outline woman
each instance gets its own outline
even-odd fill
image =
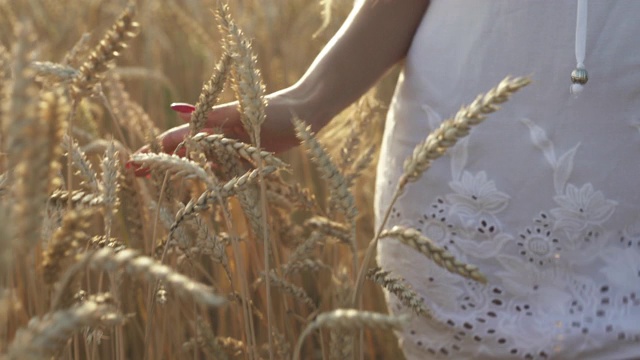
[[[418,143],[445,118],[508,75],[530,75],[534,82],[437,162],[421,180],[410,185],[395,206],[387,226],[400,225],[414,227],[467,263],[476,265],[489,279],[485,286],[445,272],[413,250],[394,240],[384,239],[378,245],[378,262],[383,268],[405,278],[433,312],[434,319],[414,318],[399,336],[407,358],[543,358],[618,359],[640,357],[640,199],[638,155],[640,135],[640,24],[633,14],[640,14],[640,1],[591,2],[587,11],[578,11],[577,1],[367,0],[357,5],[343,26],[296,85],[268,96],[267,120],[262,129],[262,145],[271,151],[281,151],[297,145],[290,119],[293,112],[318,129],[375,83],[391,66],[405,58],[404,68],[388,116],[378,170],[375,203],[378,221],[387,208],[404,160]],[[210,111],[208,127],[222,127],[226,135],[246,140],[235,104],[224,104]],[[576,62],[581,69],[585,63],[591,78],[578,96],[568,91]],[[164,148],[171,152],[188,131],[185,125],[168,131],[162,135]],[[388,298],[392,312],[408,311],[392,296]]]

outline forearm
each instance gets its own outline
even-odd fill
[[[359,7],[354,9],[338,32],[325,47],[299,82],[282,93],[282,100],[300,104],[297,110],[302,118],[311,123],[316,130],[322,127],[338,113],[361,96],[391,67],[405,57],[415,32],[428,6],[429,0],[366,0]]]

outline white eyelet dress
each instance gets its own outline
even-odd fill
[[[398,225],[415,228],[463,261],[477,266],[489,281],[485,286],[448,272],[395,239],[383,238],[378,245],[378,265],[406,281],[422,298],[436,319],[415,316],[398,335],[407,359],[640,359],[640,0],[589,1],[585,59],[590,79],[577,97],[569,92],[572,71],[576,66],[576,0],[433,0],[416,34],[388,114],[376,184],[376,215],[379,222],[388,206],[405,159],[422,140],[446,118],[509,75],[530,75],[532,82],[435,163],[418,182],[411,183],[394,207],[386,228]],[[387,294],[390,311],[397,313],[410,312],[391,294]]]

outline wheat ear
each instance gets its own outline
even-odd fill
[[[304,289],[300,287],[295,285],[288,281],[279,277],[273,270],[269,274],[272,286],[282,289],[284,292],[293,296],[312,308],[316,308],[317,306],[313,300],[309,296]],[[266,277],[263,273],[263,278],[267,278]]]
[[[65,135],[63,139],[63,147],[67,152],[67,156],[71,158],[72,163],[77,169],[76,175],[78,175],[83,179],[81,185],[86,187],[93,193],[100,193],[100,187],[97,175],[91,164],[87,158],[85,153],[80,148],[75,140],[70,137]]]
[[[218,201],[218,199],[222,200],[234,195],[243,190],[248,186],[256,182],[259,176],[260,170],[256,169],[248,172],[241,176],[230,180],[221,186],[216,186],[213,190],[209,190],[200,195],[198,199],[190,201],[185,207],[177,212],[174,223],[171,227],[170,231],[174,231],[179,225],[183,221],[187,218],[193,216],[198,212],[201,212],[209,209],[214,202]],[[269,174],[277,170],[275,167],[265,167],[261,170],[263,174]]]
[[[232,69],[232,82],[234,91],[240,108],[241,120],[248,134],[250,134],[253,143],[258,147],[260,143],[260,128],[265,119],[265,109],[267,105],[265,94],[265,89],[259,69],[258,69],[256,57],[252,52],[251,44],[232,19],[227,5],[220,2],[216,13],[219,21],[221,33],[225,42],[225,49],[231,56],[233,60]]]
[[[322,216],[315,216],[305,221],[305,226],[307,226],[311,229],[319,232],[325,235],[333,237],[337,239],[341,242],[351,247],[352,251],[356,251],[356,245],[353,241],[353,239],[351,236],[350,229],[344,224],[334,221]]]
[[[72,67],[66,65],[45,61],[44,62],[34,61],[31,65],[34,69],[39,79],[43,80],[47,83],[51,84],[63,82],[68,82],[76,76],[78,76],[78,71]]]
[[[86,244],[90,236],[86,233],[90,226],[89,219],[95,212],[86,208],[85,210],[72,210],[66,213],[63,218],[61,227],[55,231],[46,249],[43,254],[42,267],[43,265],[43,277],[46,284],[54,284],[58,279],[60,273],[67,261],[79,247]]]
[[[105,226],[105,233],[107,238],[110,238],[110,236],[114,215],[117,209],[119,202],[118,196],[120,171],[118,155],[114,142],[112,140],[105,153],[102,163],[102,188],[103,206],[105,210],[104,218]]]
[[[486,277],[480,273],[476,266],[463,263],[458,260],[450,253],[446,250],[435,245],[431,240],[424,236],[417,230],[398,226],[394,226],[392,229],[383,231],[380,236],[380,238],[390,237],[398,239],[404,244],[413,248],[430,259],[438,265],[446,269],[450,272],[482,283],[486,283]]]
[[[215,293],[210,287],[197,282],[183,275],[176,272],[168,266],[163,265],[149,257],[139,255],[136,251],[128,249],[115,253],[113,249],[107,247],[96,251],[95,253],[84,255],[90,258],[89,266],[93,268],[98,268],[107,271],[114,271],[118,269],[123,269],[131,275],[143,277],[151,281],[163,282],[167,287],[171,288],[178,294],[191,297],[198,302],[206,305],[215,306],[219,306],[225,303],[225,299]]]
[[[416,314],[428,318],[432,318],[432,312],[425,307],[423,301],[417,293],[404,283],[402,279],[392,276],[389,271],[383,271],[381,268],[377,267],[369,270],[367,274],[367,277],[396,296],[404,305],[413,310]]]
[[[175,155],[171,155],[163,153],[156,154],[152,153],[141,153],[130,156],[132,161],[140,164],[144,167],[152,169],[160,172],[169,174],[169,176],[186,179],[191,178],[196,178],[202,181],[210,189],[214,188],[215,184],[210,174],[197,163],[191,160]]]
[[[404,173],[399,182],[399,190],[403,190],[407,183],[416,181],[431,165],[433,161],[441,156],[460,139],[469,134],[470,127],[478,124],[486,119],[486,115],[499,110],[499,105],[507,101],[512,94],[530,83],[530,79],[525,77],[511,78],[507,77],[487,93],[479,95],[470,105],[462,107],[453,118],[447,119],[422,142],[416,146],[411,157],[404,162]]]
[[[316,231],[313,231],[306,240],[295,249],[293,253],[289,256],[287,264],[285,264],[283,268],[283,272],[286,276],[290,272],[292,268],[292,264],[300,261],[310,257],[312,252],[320,241],[324,239],[324,235]]]
[[[89,193],[79,190],[74,190],[70,195],[68,191],[62,190],[55,190],[49,198],[49,204],[55,206],[63,206],[69,202],[69,197],[73,206],[102,206],[104,202],[104,197],[100,194],[95,194]]]
[[[300,336],[297,344],[293,359],[298,360],[300,357],[300,352],[304,339],[315,330],[325,327],[334,329],[357,330],[364,328],[387,329],[397,329],[403,326],[410,318],[405,314],[398,316],[393,316],[367,311],[360,311],[352,309],[337,309],[329,312],[322,313],[312,322],[306,327]]]
[[[122,13],[111,28],[105,35],[83,64],[79,67],[79,72],[73,79],[71,83],[71,88],[74,98],[78,99],[92,92],[95,85],[100,82],[105,73],[111,68],[113,62],[128,45],[128,42],[137,35],[139,26],[134,20],[135,10],[135,5],[129,5]]]
[[[333,200],[336,206],[345,213],[349,220],[355,219],[357,212],[354,198],[349,189],[347,182],[342,175],[335,164],[320,143],[316,139],[309,126],[300,119],[294,118],[293,121],[297,135],[312,156],[312,160],[316,163],[324,179],[328,181]]]
[[[8,359],[32,359],[47,358],[59,350],[74,333],[85,327],[103,325],[114,325],[120,322],[121,317],[114,310],[112,306],[91,301],[86,301],[81,304],[68,309],[46,314],[41,318],[32,318],[26,328],[22,328],[17,331],[14,339],[8,349]]]
[[[499,109],[499,105],[508,100],[511,95],[523,87],[530,83],[530,79],[525,77],[511,78],[507,77],[494,88],[484,95],[479,95],[471,105],[461,108],[453,118],[443,122],[439,128],[429,135],[426,140],[417,145],[412,155],[404,162],[404,173],[399,180],[398,184],[373,240],[369,244],[362,265],[357,277],[353,298],[354,304],[359,296],[364,280],[366,270],[373,257],[376,246],[391,213],[391,210],[407,184],[416,180],[429,168],[433,160],[443,155],[447,148],[451,147],[461,138],[467,135],[471,125],[475,125],[484,120],[486,115]]]
[[[204,128],[207,118],[207,114],[218,101],[219,96],[223,90],[229,72],[231,67],[232,57],[229,53],[225,52],[217,64],[211,77],[203,86],[198,100],[195,106],[196,110],[192,112],[189,125],[190,131],[190,135],[194,136]]]
[[[219,148],[223,149],[227,152],[241,157],[256,164],[260,161],[266,165],[275,166],[279,168],[289,168],[288,164],[276,157],[273,153],[261,150],[253,146],[234,139],[227,138],[220,134],[209,135],[205,133],[197,133],[191,140],[204,144],[207,147]]]

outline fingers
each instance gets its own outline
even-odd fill
[[[201,130],[210,134],[216,132],[221,132],[225,136],[249,143],[250,139],[241,122],[239,113],[237,109],[237,104],[232,103],[214,107],[207,115],[206,128]],[[197,108],[192,104],[178,102],[170,104],[170,108],[175,111],[186,124],[170,129],[158,136],[162,147],[162,151],[171,155],[189,134],[189,122],[191,119],[191,113]],[[126,166],[134,169],[136,176],[148,176],[150,171],[129,160]],[[148,144],[139,149],[136,153],[146,153],[150,151]],[[186,156],[186,151],[183,147],[175,153],[179,156]]]
[[[184,114],[189,114],[195,111],[196,107],[193,105],[186,103],[179,102],[175,102],[170,105],[171,109],[179,113]]]
[[[188,103],[176,102],[170,105],[171,109],[178,113],[179,117],[185,122],[189,122],[191,118],[191,114],[196,108],[195,106]]]

